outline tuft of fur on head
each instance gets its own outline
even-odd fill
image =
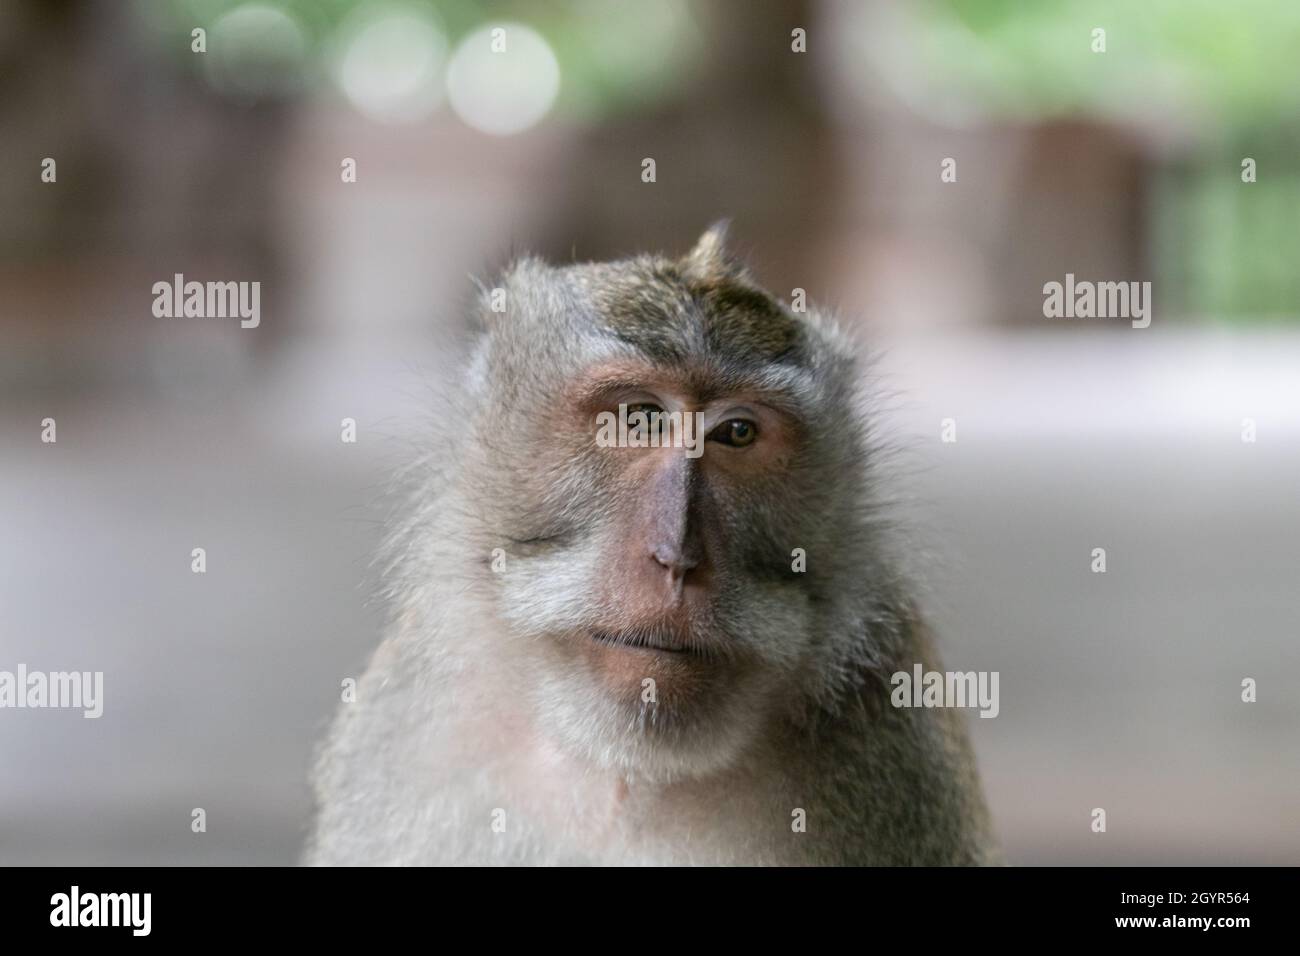
[[[796,315],[762,289],[725,250],[725,224],[710,229],[684,258],[642,256],[615,262],[551,266],[529,256],[515,261],[495,285],[506,291],[507,311],[494,314],[485,289],[479,309],[479,329],[466,375],[439,412],[444,426],[425,454],[404,476],[408,501],[384,551],[379,568],[394,625],[432,683],[444,688],[467,680],[516,702],[570,754],[628,775],[663,781],[704,776],[736,765],[762,749],[763,734],[777,724],[808,727],[856,702],[866,674],[887,684],[909,606],[874,474],[880,450],[868,422],[857,348],[830,316],[815,310]],[[704,360],[720,381],[740,374],[735,355],[770,357],[764,382],[790,391],[806,420],[808,455],[792,462],[783,483],[760,489],[772,504],[762,515],[746,515],[748,553],[736,557],[755,575],[751,583],[722,588],[715,613],[697,623],[715,636],[715,652],[748,662],[732,685],[712,688],[676,708],[609,695],[554,636],[596,627],[589,586],[602,575],[600,549],[616,532],[617,502],[592,493],[601,475],[584,446],[556,447],[568,439],[548,418],[570,380],[592,363],[649,355],[673,368]],[[793,579],[785,573],[793,546],[808,554],[808,572]],[[494,649],[472,646],[487,631],[496,637]],[[504,558],[504,570],[493,570],[494,553]]]

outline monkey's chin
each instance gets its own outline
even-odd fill
[[[762,719],[746,703],[747,672],[739,662],[681,649],[629,645],[624,643],[590,640],[571,665],[545,682],[539,703],[544,731],[567,752],[628,777],[664,783],[714,774],[734,764],[754,738]]]

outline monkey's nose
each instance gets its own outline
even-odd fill
[[[683,548],[671,545],[659,544],[652,551],[652,556],[659,565],[667,570],[674,579],[684,577],[686,573],[699,566],[700,562],[697,550],[693,548]]]

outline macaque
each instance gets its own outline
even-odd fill
[[[714,226],[683,259],[654,256],[556,267],[525,257],[504,274],[505,311],[479,305],[481,330],[464,378],[441,413],[446,428],[408,480],[410,503],[381,564],[391,627],[321,751],[315,776],[318,813],[306,860],[315,864],[980,864],[998,861],[996,847],[960,711],[891,707],[890,674],[939,664],[915,606],[874,476],[878,465],[855,347],[825,314],[792,312],[756,284]],[[702,454],[678,442],[597,442],[598,422],[621,413],[638,436],[675,413],[698,424]]]

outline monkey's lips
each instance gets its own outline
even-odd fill
[[[634,632],[627,633],[598,630],[591,632],[590,636],[593,641],[604,646],[653,654],[694,655],[700,653],[685,637],[666,633],[657,633],[649,634]]]
[[[709,692],[734,671],[732,665],[709,646],[705,634],[684,627],[664,625],[589,630],[579,646],[585,650],[584,658],[593,675],[617,698],[640,711],[648,677],[656,686],[657,704],[665,715],[669,712],[682,713],[681,708],[703,706]]]

